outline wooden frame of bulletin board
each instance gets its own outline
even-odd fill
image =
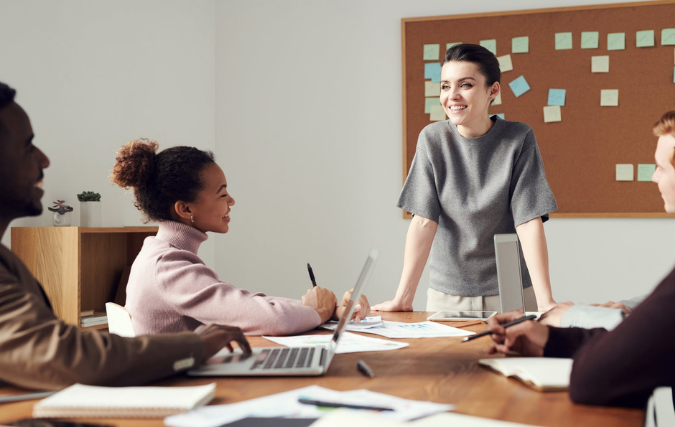
[[[506,120],[524,122],[533,127],[545,166],[546,175],[559,207],[554,217],[674,217],[664,212],[662,199],[648,169],[654,164],[654,151],[657,139],[652,133],[652,126],[664,112],[675,109],[675,29],[675,0],[419,18],[402,19],[403,137],[403,181],[407,177],[420,130],[432,123],[430,114],[425,113],[425,78],[425,64],[442,62],[447,43],[472,43],[493,40],[497,58],[510,54],[513,70],[501,72],[501,104],[490,106],[490,114],[503,114]],[[560,122],[544,122],[544,107],[549,105],[549,89],[564,89],[566,93]],[[508,83],[523,75],[531,89],[517,98]],[[618,106],[601,106],[601,90],[618,89]],[[596,56],[609,56],[609,72],[591,72],[592,59]],[[617,181],[617,165],[633,165],[634,181]],[[528,36],[529,48],[527,53],[512,53],[512,38]],[[625,49],[608,51],[609,36],[614,44],[622,37],[609,34],[625,33]],[[439,45],[439,57],[425,60],[425,45]],[[556,37],[560,37],[558,47],[563,47],[569,36],[556,33],[571,33],[571,49],[556,50]],[[649,44],[649,29],[654,31],[654,47],[637,47],[638,35],[642,44]],[[582,32],[592,33],[584,35],[585,48],[581,48]],[[594,33],[598,41],[596,49],[593,45]]]

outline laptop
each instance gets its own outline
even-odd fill
[[[511,234],[495,234],[494,239],[496,262],[501,312],[505,313],[509,311],[519,309],[525,311],[521,270],[519,241],[516,233]]]
[[[222,350],[198,368],[188,371],[188,375],[195,376],[319,376],[324,374],[328,369],[334,355],[342,333],[346,328],[352,316],[356,303],[360,297],[368,281],[378,257],[378,251],[372,250],[368,256],[359,276],[350,299],[347,303],[345,311],[327,347],[314,346],[300,347],[272,347],[254,348],[251,355],[244,354],[239,350],[231,353],[226,349]]]

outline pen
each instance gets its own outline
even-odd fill
[[[370,367],[362,360],[357,361],[357,369],[362,373],[367,376],[371,378],[375,377],[374,373]]]
[[[317,286],[311,265],[308,263],[307,262],[307,267],[311,281],[313,285],[313,287],[315,287]]]
[[[55,393],[55,391],[46,391],[44,392],[40,392],[24,394],[16,395],[10,395],[0,396],[0,403],[18,402],[19,401],[39,399],[46,397]]]
[[[361,409],[381,411],[393,411],[392,408],[361,405],[341,403],[331,402],[316,400],[300,397],[298,400],[299,403],[312,405],[326,407],[332,407],[336,408],[340,407],[354,409]]]
[[[506,328],[528,320],[534,320],[538,317],[535,315],[528,315],[507,323],[502,326]],[[462,342],[466,342],[481,337],[492,334],[492,331],[488,330],[481,333],[470,336],[463,338]]]

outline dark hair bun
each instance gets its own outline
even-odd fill
[[[156,154],[158,147],[158,143],[144,138],[134,140],[121,147],[117,154],[116,161],[109,179],[115,184],[126,189],[132,188],[141,188],[145,187],[152,176],[155,168]]]

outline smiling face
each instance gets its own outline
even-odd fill
[[[666,212],[670,214],[675,214],[675,168],[673,164],[673,160],[675,152],[675,136],[668,134],[659,137],[655,154],[656,169],[652,177],[652,181],[657,183],[659,190],[664,201],[664,207]]]
[[[49,166],[49,161],[42,151],[32,143],[34,136],[30,120],[22,108],[17,103],[11,103],[0,110],[0,205],[2,205],[2,219],[10,221],[18,217],[40,215],[42,211],[41,199],[44,193],[42,189],[43,170]]]
[[[228,233],[229,227],[231,206],[235,205],[235,200],[232,198],[227,190],[227,182],[224,174],[221,168],[215,163],[210,163],[201,170],[200,177],[203,187],[194,201],[190,203],[176,202],[176,208],[177,212],[182,218],[186,219],[185,223],[193,226],[203,232],[207,232]],[[194,222],[191,221],[190,217],[194,218]]]
[[[440,101],[447,115],[464,137],[474,137],[482,135],[488,131],[492,125],[488,115],[489,103],[499,94],[500,86],[497,82],[490,86],[486,86],[486,77],[481,73],[477,64],[465,61],[449,61],[443,65],[441,75],[441,90]]]

